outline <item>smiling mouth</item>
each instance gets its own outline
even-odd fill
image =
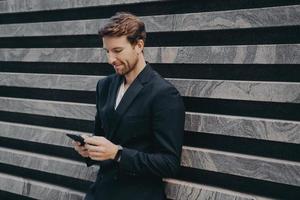
[[[113,67],[115,68],[119,68],[121,65],[122,64],[118,65],[114,65]]]

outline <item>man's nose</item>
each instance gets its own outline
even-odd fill
[[[116,60],[116,58],[113,54],[109,53],[108,56],[108,63],[112,65],[113,65],[113,64]]]

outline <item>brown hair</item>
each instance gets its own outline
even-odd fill
[[[130,13],[124,12],[119,12],[110,18],[108,23],[102,27],[99,31],[99,36],[102,37],[109,36],[118,37],[126,35],[128,40],[131,44],[136,44],[137,41],[141,39],[145,42],[146,38],[146,32],[144,23],[136,16]]]

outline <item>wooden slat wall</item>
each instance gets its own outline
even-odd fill
[[[145,21],[148,34],[145,52],[146,58],[158,72],[173,84],[183,96],[186,110],[185,134],[180,173],[176,179],[165,179],[168,199],[189,200],[212,199],[216,200],[281,199],[300,199],[300,22],[300,2],[295,0],[233,1],[210,0],[196,1],[155,0],[91,1],[52,1],[30,0],[16,1],[0,0],[0,199],[82,199],[86,190],[96,176],[97,166],[87,168],[82,160],[74,151],[66,133],[90,133],[93,128],[93,119],[95,112],[95,88],[97,81],[112,73],[113,69],[107,64],[105,53],[101,48],[102,43],[97,36],[97,29],[116,11],[130,11],[138,15]]]

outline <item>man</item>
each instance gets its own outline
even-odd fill
[[[99,81],[96,90],[96,112],[94,136],[89,137],[84,136],[86,145],[82,146],[75,144],[75,149],[79,154],[87,159],[88,166],[92,164],[100,164],[100,169],[96,180],[89,190],[85,198],[87,200],[158,200],[165,199],[163,177],[172,177],[179,171],[184,125],[184,108],[182,99],[176,89],[151,68],[150,64],[146,63],[143,52],[146,35],[144,23],[134,15],[127,13],[118,13],[98,32],[103,41],[103,47],[107,53],[108,61],[114,68],[116,73]]]

